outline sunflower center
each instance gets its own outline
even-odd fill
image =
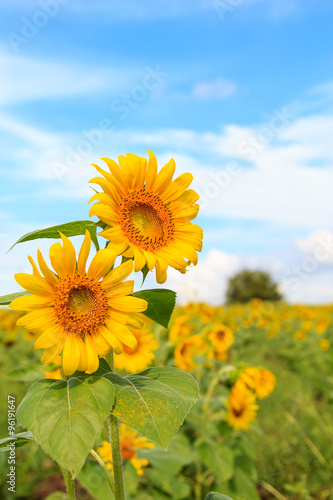
[[[236,407],[232,407],[232,411],[235,417],[239,418],[244,412],[245,410],[245,405],[243,404],[239,404],[237,408]]]
[[[170,209],[162,201],[158,196],[143,189],[139,191],[134,191],[121,200],[119,212],[121,222],[121,226],[123,231],[131,243],[133,243],[145,250],[153,250],[165,246],[172,241],[174,233],[174,221]]]
[[[104,321],[107,315],[108,309],[108,301],[106,295],[99,282],[87,277],[86,275],[80,276],[76,274],[74,277],[68,277],[59,280],[54,305],[54,309],[59,322],[66,331],[76,335],[83,336],[87,333],[93,334]]]

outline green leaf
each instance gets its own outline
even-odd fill
[[[227,481],[233,476],[234,470],[234,455],[233,451],[229,448],[225,446],[218,446],[213,442],[201,442],[197,447],[198,453],[200,458],[205,465],[209,469],[219,478],[223,481]]]
[[[231,498],[225,495],[218,493],[214,492],[210,492],[206,497],[206,499],[204,500],[232,500]]]
[[[104,376],[113,383],[116,392],[115,403],[113,410],[114,415],[123,422],[139,431],[144,436],[150,439],[166,450],[171,437],[177,432],[185,417],[199,397],[198,385],[191,375],[176,368],[168,367],[158,367],[148,369],[138,374],[123,378],[113,372]]]
[[[90,494],[94,500],[102,500],[114,498],[113,497],[110,487],[103,471],[99,464],[93,462],[87,461],[84,465],[79,474],[77,478],[82,485]]]
[[[167,328],[173,311],[175,306],[176,298],[176,293],[170,290],[166,289],[153,289],[151,290],[147,290],[136,292],[132,294],[133,296],[145,299],[148,303],[148,308],[143,314],[157,323]]]
[[[32,442],[36,442],[36,440],[31,432],[27,431],[29,432],[24,432],[16,434],[13,436],[8,437],[0,440],[0,451],[6,452],[5,451],[10,451],[10,446],[15,440],[15,448],[23,446],[28,443]]]
[[[0,306],[8,305],[15,299],[22,296],[26,295],[30,295],[29,293],[24,291],[25,292],[18,292],[10,294],[5,295],[0,297]]]
[[[164,474],[156,470],[152,469],[144,473],[149,481],[158,488],[167,493],[171,496],[172,500],[178,500],[189,499],[191,490],[190,485],[186,482],[182,481],[180,478],[171,476]]]
[[[61,492],[54,492],[45,499],[46,500],[65,500],[67,499],[67,495],[65,493]]]
[[[80,235],[84,235],[87,229],[90,232],[91,238],[97,250],[99,249],[96,232],[97,226],[93,221],[88,220],[84,221],[76,221],[63,224],[44,229],[34,231],[26,234],[17,240],[8,251],[7,254],[16,244],[32,240],[44,238],[49,238],[56,239],[60,238],[59,232],[62,232],[65,236],[70,237]]]
[[[70,471],[73,475],[77,476],[96,440],[100,436],[106,416],[110,413],[114,400],[114,390],[110,382],[105,378],[93,376],[85,376],[64,380],[40,380],[31,386],[17,411],[17,421],[34,434],[36,440],[47,453],[64,468]]]
[[[143,278],[141,286],[143,286],[144,283],[149,271],[149,269],[147,265],[147,263],[141,270]]]
[[[155,449],[142,449],[138,451],[139,458],[146,458],[153,467],[171,476],[175,475],[185,466],[195,461],[195,455],[191,448],[187,438],[184,434],[178,432],[171,440],[167,452],[157,448]]]

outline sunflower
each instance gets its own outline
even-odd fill
[[[156,448],[154,444],[149,442],[145,437],[138,437],[138,433],[121,422],[120,429],[120,443],[121,455],[124,460],[129,460],[135,468],[139,476],[143,476],[143,467],[147,466],[149,462],[145,459],[138,459],[138,449],[151,449]],[[112,461],[112,454],[110,442],[103,441],[102,446],[96,450],[106,464],[107,468],[111,471],[113,470]]]
[[[93,165],[103,177],[95,177],[90,181],[100,186],[104,191],[96,194],[89,200],[98,202],[91,207],[89,216],[95,215],[109,227],[100,234],[111,242],[118,256],[122,254],[126,257],[134,259],[134,271],[141,271],[146,265],[151,272],[155,267],[157,283],[165,283],[167,276],[167,268],[170,266],[184,273],[190,264],[197,264],[197,251],[201,251],[203,233],[201,227],[191,223],[198,213],[199,205],[195,203],[200,196],[194,191],[188,188],[193,178],[190,173],[185,173],[172,181],[175,170],[175,163],[172,158],[157,174],[157,162],[154,154],[149,151],[149,161],[133,154],[119,157],[119,165],[111,159],[103,158],[110,171],[105,171],[97,165]]]
[[[327,339],[321,339],[320,344],[320,349],[323,351],[327,351],[330,347],[330,341]]]
[[[230,328],[223,324],[218,324],[220,325],[215,325],[211,331],[208,335],[208,337],[212,344],[215,350],[219,352],[223,352],[227,351],[234,341],[234,334]]]
[[[248,388],[252,389],[256,394],[259,399],[263,399],[267,397],[274,390],[276,383],[276,378],[272,372],[268,370],[264,369],[259,369],[254,367],[250,367],[245,369],[242,373],[240,379],[246,384]]]
[[[130,373],[135,373],[148,367],[155,358],[153,351],[158,349],[158,345],[154,335],[147,327],[143,329],[139,330],[132,329],[131,331],[138,341],[135,350],[125,346],[123,352],[119,355],[115,356],[114,362],[115,368],[126,371]]]
[[[227,411],[227,420],[230,426],[234,427],[234,429],[248,430],[252,421],[256,421],[256,413],[259,407],[256,403],[256,398],[254,393],[246,387],[246,385],[241,381],[237,381],[231,390],[231,391],[226,403]]]
[[[71,375],[77,370],[93,373],[99,368],[99,357],[103,357],[113,348],[116,353],[122,353],[124,345],[135,349],[137,340],[128,326],[142,328],[143,324],[137,313],[144,311],[147,307],[147,301],[128,295],[133,292],[134,281],[122,282],[131,274],[133,267],[132,261],[127,261],[109,272],[116,258],[116,252],[107,248],[98,251],[92,260],[86,273],[85,269],[91,246],[91,237],[87,230],[77,261],[74,247],[70,240],[60,232],[63,246],[58,242],[51,246],[49,255],[52,266],[56,274],[48,267],[40,251],[36,252],[41,274],[31,257],[28,257],[33,269],[33,275],[21,273],[15,275],[16,282],[32,295],[20,297],[11,302],[9,308],[30,311],[18,320],[17,324],[39,335],[35,343],[35,349],[45,349],[41,359],[42,364],[54,362],[61,352],[64,375]]]
[[[176,365],[179,369],[187,371],[191,371],[197,368],[197,364],[194,360],[194,357],[205,353],[206,345],[202,338],[201,334],[197,334],[190,337],[184,339],[179,342],[175,350],[174,355]]]

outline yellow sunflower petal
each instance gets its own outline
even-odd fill
[[[117,256],[113,249],[106,248],[98,251],[94,257],[88,269],[87,276],[98,280],[108,272],[113,265],[115,260]]]
[[[83,342],[82,338],[77,339],[79,340],[77,344],[79,349],[80,355],[80,360],[78,365],[77,370],[81,371],[85,371],[87,368],[87,356],[85,343]]]
[[[53,308],[46,308],[44,309],[40,309],[34,310],[21,317],[17,322],[17,326],[22,326],[28,330],[31,331],[44,329],[50,327],[56,320]]]
[[[87,356],[87,366],[86,373],[90,374],[95,372],[98,369],[99,365],[99,359],[94,345],[91,337],[90,334],[86,334],[85,337],[85,344]]]
[[[175,163],[174,159],[171,159],[167,164],[163,166],[161,170],[158,174],[153,187],[153,191],[159,194],[163,193],[163,192],[169,185],[171,181],[175,171]]]
[[[122,281],[124,280],[132,273],[133,269],[133,261],[131,260],[123,263],[118,266],[114,269],[105,277],[101,283],[101,286],[105,289],[109,288],[118,284]]]
[[[193,175],[189,173],[184,173],[174,180],[166,190],[163,196],[165,203],[169,203],[177,198],[182,195],[193,181]]]
[[[63,331],[62,327],[57,324],[54,324],[40,335],[36,341],[34,345],[35,350],[36,349],[46,349],[58,344],[59,340],[61,340],[61,339],[63,335]]]
[[[109,289],[107,293],[108,297],[113,298],[129,295],[133,293],[134,285],[134,280],[130,280],[130,281],[121,282]]]
[[[146,300],[136,297],[127,296],[127,297],[112,298],[108,300],[111,307],[117,310],[127,312],[142,312],[146,310],[148,306],[148,304]]]
[[[91,244],[91,237],[90,233],[87,229],[86,231],[84,239],[84,240],[79,252],[78,259],[77,269],[79,275],[83,275],[85,272],[86,263],[90,252]]]
[[[76,254],[75,249],[72,243],[64,234],[60,233],[62,239],[64,252],[64,259],[66,270],[69,276],[74,276],[74,275],[76,268]]]
[[[65,331],[63,335],[64,336],[62,336],[57,345],[56,345],[44,350],[44,351],[41,358],[41,363],[46,365],[55,362],[62,350],[67,336],[66,337]]]
[[[155,182],[157,175],[157,161],[155,156],[152,152],[148,150],[149,158],[147,170],[146,175],[146,189],[147,191],[151,191]]]
[[[108,353],[109,353],[111,349],[111,345],[105,340],[104,336],[99,333],[94,333],[91,337],[97,353],[99,357],[103,357]]]
[[[41,276],[41,275],[36,265],[31,256],[28,256],[28,259],[32,267],[33,271],[33,275],[36,276],[42,277]]]
[[[57,276],[50,270],[45,261],[39,249],[37,251],[37,257],[40,269],[46,280],[53,285],[57,286],[59,282],[59,280]]]
[[[29,292],[36,295],[45,296],[54,295],[55,288],[46,281],[45,278],[24,273],[19,273],[14,275],[15,279],[20,286]]]
[[[13,300],[8,306],[10,309],[26,311],[37,309],[45,308],[49,306],[53,303],[54,299],[50,296],[46,297],[42,296],[30,295],[19,297]]]
[[[123,352],[123,347],[121,343],[118,339],[107,327],[103,325],[104,326],[100,327],[99,332],[104,338],[112,347],[115,353],[119,354]]]
[[[107,318],[106,323],[107,327],[113,335],[117,337],[118,340],[124,344],[132,349],[135,349],[137,345],[137,340],[136,338],[128,327],[124,325],[120,324],[115,321],[108,319]]]
[[[80,348],[76,336],[70,334],[67,335],[63,350],[62,361],[62,365],[64,374],[68,376],[72,375],[76,371],[80,361]]]
[[[61,244],[59,242],[54,244],[50,247],[49,256],[51,263],[52,267],[61,278],[66,278],[67,274],[67,270],[66,268],[65,261],[64,250]]]

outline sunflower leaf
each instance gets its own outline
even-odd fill
[[[99,246],[96,232],[97,228],[97,224],[92,221],[86,220],[88,221],[75,221],[51,227],[39,230],[34,231],[26,234],[17,240],[8,251],[7,254],[16,244],[32,240],[44,238],[49,238],[56,239],[60,238],[59,232],[62,232],[65,236],[70,237],[80,235],[84,235],[87,229],[91,236],[92,241],[98,252]]]
[[[219,493],[214,492],[210,492],[206,497],[206,499],[204,500],[233,500],[230,497]]]
[[[150,439],[166,450],[172,436],[176,433],[193,404],[199,399],[199,390],[195,379],[189,374],[173,367],[155,367],[124,378],[114,373],[103,375],[114,384],[115,392],[115,404],[112,411],[114,415],[126,424],[134,428],[144,436]]]
[[[148,302],[148,306],[147,310],[143,312],[144,315],[166,328],[167,328],[173,311],[175,306],[176,298],[176,293],[170,290],[166,289],[153,289],[149,290],[139,291],[132,294],[134,297],[138,297],[144,299]]]
[[[28,431],[29,432],[25,432],[19,433],[14,435],[0,440],[0,451],[5,452],[10,450],[10,446],[12,446],[12,443],[15,442],[15,448],[20,447],[28,443],[32,442],[36,442],[36,441],[32,433]]]
[[[0,297],[0,306],[8,305],[15,299],[22,296],[29,295],[30,295],[28,292],[24,291],[22,292],[18,292],[10,294],[5,295]]]
[[[38,444],[57,462],[72,473],[74,477],[77,476],[96,440],[101,434],[105,419],[110,412],[114,402],[114,389],[110,381],[102,377],[90,376],[82,376],[66,380],[57,380],[45,379],[37,382],[31,386],[17,410],[17,421],[33,433]]]

